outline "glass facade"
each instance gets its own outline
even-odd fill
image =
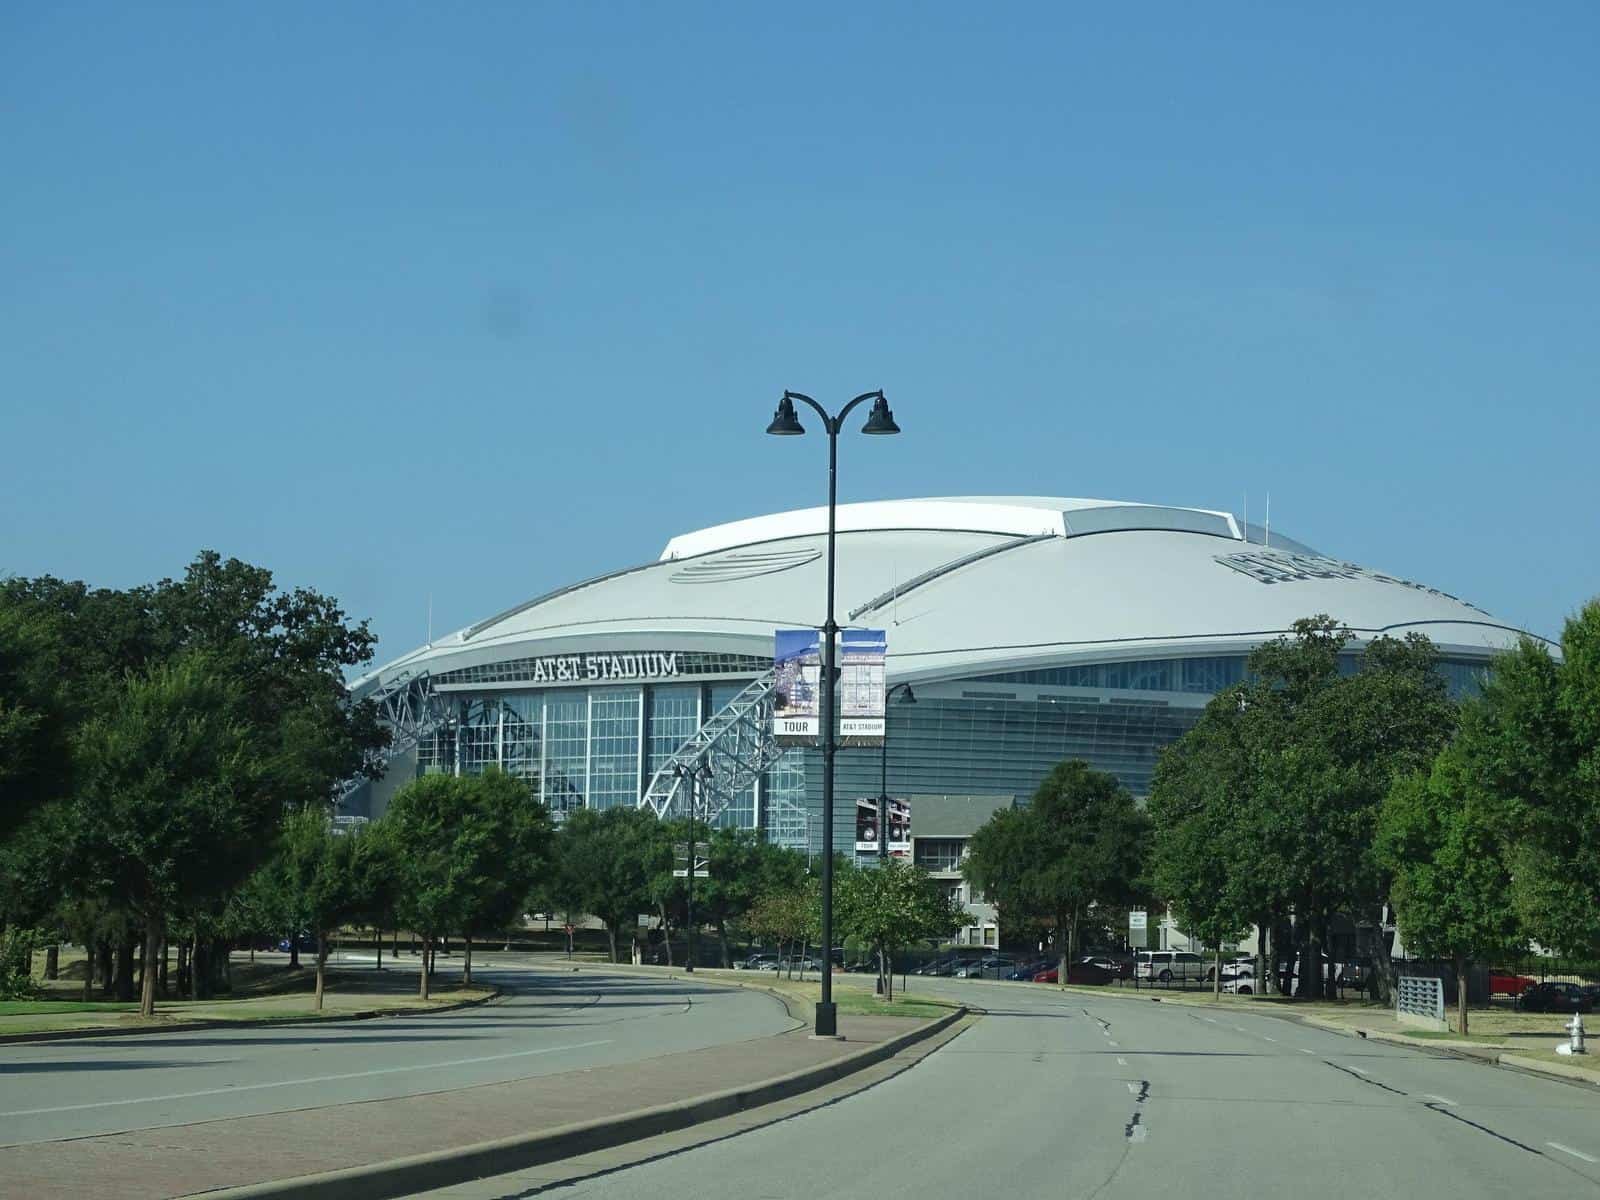
[[[1148,794],[1159,753],[1195,725],[1210,695],[1245,678],[1244,656],[1212,656],[1071,665],[983,675],[918,689],[917,703],[889,705],[887,758],[890,795],[958,794],[1028,798],[1053,765],[1075,757],[1114,775],[1139,798]],[[495,765],[532,781],[557,818],[575,809],[635,805],[654,773],[709,717],[734,697],[748,680],[458,692],[450,698],[456,716],[451,728],[418,745],[419,770],[476,772]],[[821,756],[815,749],[791,749],[716,819],[719,826],[763,830],[775,843],[821,852]],[[878,796],[883,750],[845,747],[836,756],[835,843],[848,853],[853,845],[856,800]],[[1453,696],[1476,692],[1485,664],[1449,659],[1440,666]],[[1359,670],[1359,655],[1342,655],[1341,671]]]

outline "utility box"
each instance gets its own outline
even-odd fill
[[[1448,1032],[1449,1028],[1444,1015],[1444,982],[1438,977],[1409,976],[1401,975],[1396,990],[1396,1018],[1400,1023],[1439,1032]]]

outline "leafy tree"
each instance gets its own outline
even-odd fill
[[[751,932],[763,940],[775,943],[789,975],[793,975],[793,959],[797,946],[803,951],[805,947],[819,941],[821,934],[819,885],[817,879],[807,879],[797,884],[771,889],[758,895],[747,914],[746,923]]]
[[[266,786],[245,723],[237,718],[243,699],[241,689],[208,655],[190,653],[173,664],[128,677],[108,712],[87,722],[76,739],[79,778],[63,827],[68,834],[62,857],[87,894],[126,906],[144,926],[146,963],[153,963],[160,951],[167,923],[176,913],[202,910],[243,882],[270,841],[282,808]],[[153,1014],[155,972],[147,969],[140,1004],[143,1015]]]
[[[555,839],[557,872],[564,878],[559,890],[575,899],[579,908],[600,920],[607,930],[611,961],[618,962],[617,932],[632,927],[651,901],[650,883],[658,871],[661,840],[657,819],[651,814],[627,806],[602,810],[582,809],[569,814]]]
[[[1065,983],[1069,964],[1077,958],[1080,928],[1096,904],[1117,903],[1136,893],[1148,823],[1131,796],[1112,776],[1092,769],[1079,759],[1059,763],[1040,785],[1027,807],[997,811],[970,839],[962,868],[967,881],[1009,913],[1048,916],[1057,932],[1060,978]]]
[[[754,831],[738,829],[718,829],[712,833],[708,849],[709,868],[705,888],[701,891],[697,882],[696,907],[717,928],[723,968],[730,966],[729,928],[741,923],[762,889],[773,886],[796,886],[805,878],[805,859],[803,853],[773,844]]]
[[[316,954],[315,1009],[322,1010],[325,990],[328,933],[361,909],[366,899],[360,891],[364,878],[357,865],[365,835],[356,832],[340,833],[331,824],[325,812],[310,807],[290,815],[284,823],[278,861],[286,893],[293,907],[296,931],[304,923],[314,934]]]
[[[1543,644],[1525,638],[1514,651],[1497,658],[1482,685],[1481,699],[1466,707],[1459,735],[1451,749],[1472,794],[1491,808],[1504,831],[1513,902],[1528,936],[1560,955],[1591,959],[1600,955],[1600,601],[1592,601],[1564,624],[1559,662]]]
[[[835,904],[838,927],[864,942],[878,959],[880,976],[886,978],[885,998],[892,1001],[892,971],[888,970],[893,951],[922,939],[948,937],[967,923],[967,913],[923,870],[902,860],[891,858],[878,864],[847,872],[838,885]]]
[[[0,843],[35,809],[67,792],[70,725],[67,700],[60,684],[62,647],[57,624],[11,600],[0,590]]]
[[[1418,635],[1373,640],[1354,675],[1341,673],[1340,660],[1350,644],[1350,632],[1325,615],[1296,621],[1292,635],[1262,645],[1248,659],[1249,680],[1214,697],[1196,727],[1162,755],[1149,805],[1157,829],[1152,866],[1154,884],[1204,938],[1227,940],[1251,920],[1257,925],[1263,983],[1273,978],[1265,936],[1294,916],[1307,960],[1299,976],[1303,993],[1318,987],[1327,926],[1334,913],[1369,914],[1374,921],[1388,897],[1389,875],[1372,849],[1379,811],[1395,776],[1426,767],[1451,735],[1456,719],[1430,641]],[[1387,948],[1380,937],[1377,947],[1381,981],[1388,985]]]
[[[527,781],[496,769],[461,779],[470,795],[473,821],[481,823],[491,834],[483,843],[463,899],[459,929],[464,938],[463,985],[471,985],[473,939],[486,932],[504,930],[521,916],[527,896],[547,866],[550,847],[551,825],[546,808],[535,797]]]
[[[1405,943],[1429,957],[1451,959],[1457,978],[1458,1034],[1468,1033],[1467,985],[1469,968],[1486,957],[1525,946],[1513,897],[1513,885],[1499,803],[1476,787],[1458,749],[1443,751],[1429,774],[1415,773],[1396,780],[1381,811],[1376,852],[1393,877],[1392,898]]]

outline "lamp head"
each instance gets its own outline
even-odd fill
[[[781,436],[795,436],[804,434],[804,430],[799,422],[792,399],[785,393],[766,432],[770,435]]]
[[[863,434],[876,435],[886,435],[897,434],[901,432],[884,397],[880,391],[875,400],[867,421],[862,429]]]
[[[909,684],[903,685],[903,694],[901,699],[901,703],[908,704],[916,704],[917,702],[913,689]]]

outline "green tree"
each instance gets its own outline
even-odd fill
[[[244,881],[270,842],[282,809],[265,784],[246,724],[238,719],[242,690],[207,655],[193,654],[126,679],[108,713],[88,721],[75,741],[80,775],[63,826],[69,836],[61,857],[88,894],[126,906],[143,925],[146,963],[154,963],[168,922],[176,913],[203,910]],[[143,1015],[153,1014],[155,971],[146,970],[140,1004]]]
[[[67,793],[71,726],[67,701],[60,683],[62,647],[57,624],[11,600],[0,590],[0,845],[36,808]]]
[[[658,872],[661,841],[656,817],[629,806],[602,810],[582,809],[569,814],[555,838],[555,870],[564,878],[560,890],[575,900],[579,909],[600,920],[607,930],[611,961],[619,962],[617,933],[632,928],[651,902],[650,882]]]
[[[835,901],[836,917],[839,928],[863,942],[877,958],[881,978],[886,978],[885,999],[893,1000],[891,958],[896,950],[922,939],[949,937],[967,923],[967,914],[924,870],[900,859],[890,858],[880,863],[847,872],[840,881]]]
[[[1069,964],[1077,958],[1079,931],[1094,905],[1119,903],[1136,894],[1148,824],[1129,793],[1110,775],[1094,770],[1078,759],[1059,763],[1040,785],[1027,807],[997,811],[970,839],[962,870],[969,883],[1008,913],[1039,915],[1051,920],[1057,936],[1060,979],[1066,982]]]
[[[547,868],[552,827],[545,806],[536,799],[527,781],[494,768],[476,776],[462,778],[470,797],[473,821],[483,825],[489,836],[477,843],[480,849],[463,896],[459,929],[463,937],[463,985],[471,986],[473,940],[486,933],[503,931],[521,918],[528,895]]]
[[[296,931],[303,922],[314,934],[316,952],[314,1006],[317,1011],[323,1010],[329,932],[360,911],[367,900],[360,890],[364,880],[357,863],[366,834],[336,831],[323,810],[308,807],[290,815],[284,823],[277,863],[282,875],[284,889],[293,904]]]
[[[1430,957],[1452,960],[1457,980],[1457,1033],[1468,1033],[1468,979],[1471,966],[1487,957],[1526,947],[1513,897],[1513,880],[1507,857],[1503,811],[1497,800],[1478,790],[1458,748],[1444,750],[1428,774],[1419,772],[1396,779],[1382,808],[1377,837],[1377,854],[1392,875],[1392,898],[1404,943]]]

